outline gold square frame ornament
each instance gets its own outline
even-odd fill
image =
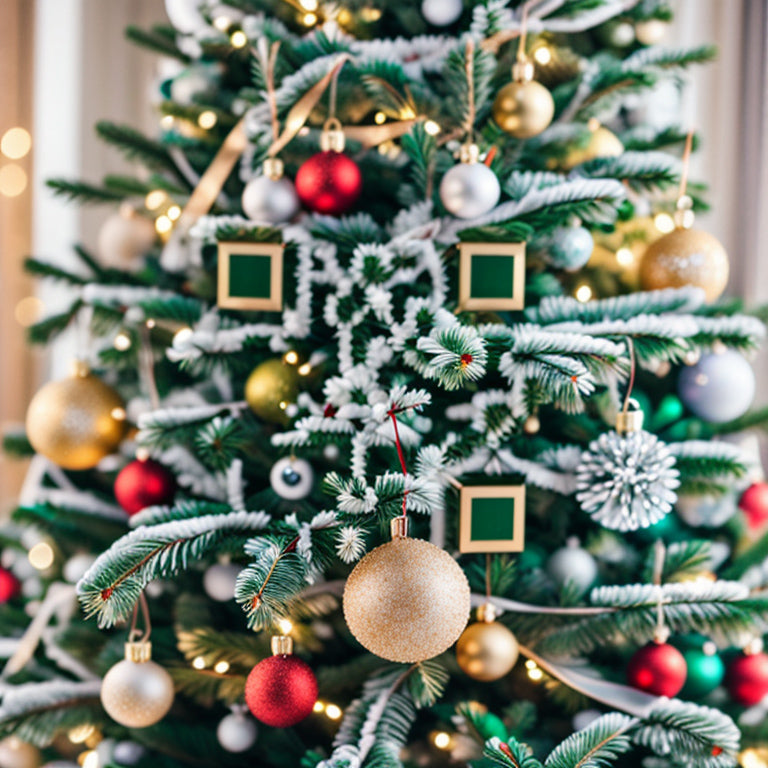
[[[218,242],[218,266],[217,305],[221,308],[243,310],[268,311],[281,311],[283,307],[283,261],[284,243],[262,243],[234,241]],[[232,260],[236,257],[269,257],[269,291],[267,296],[252,296],[233,294],[231,282],[232,276]]]
[[[460,490],[459,551],[463,553],[500,553],[523,552],[525,540],[525,485],[497,486],[462,486]],[[472,538],[473,506],[474,501],[485,499],[496,500],[511,500],[513,504],[512,534],[511,538]]]
[[[490,311],[523,309],[525,305],[525,262],[526,246],[524,242],[514,243],[476,242],[459,242],[459,294],[458,309],[463,310],[475,310]],[[475,257],[508,257],[513,259],[512,284],[509,291],[497,297],[491,296],[480,297],[472,295],[472,262]]]

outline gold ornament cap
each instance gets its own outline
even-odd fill
[[[479,622],[491,623],[495,621],[497,615],[497,611],[494,605],[490,603],[485,603],[477,608],[476,617]]]
[[[152,644],[148,641],[140,641],[136,642],[126,642],[124,647],[125,659],[134,663],[143,663],[151,661],[151,656]]]
[[[90,366],[85,360],[77,359],[73,359],[70,364],[70,374],[72,378],[86,378],[90,373]]]
[[[274,656],[283,655],[291,655],[293,652],[293,640],[291,637],[283,635],[278,635],[271,638],[271,651]]]
[[[630,410],[620,410],[616,417],[616,432],[621,435],[639,431],[643,429],[644,414],[636,400],[630,400],[629,406]]]
[[[408,518],[403,516],[399,516],[390,521],[390,532],[392,540],[399,538],[408,538]]]
[[[264,160],[262,168],[264,176],[274,181],[276,181],[282,178],[284,173],[284,163],[279,157],[269,157]]]
[[[345,138],[340,121],[336,118],[330,118],[325,123],[320,138],[320,146],[322,151],[329,151],[342,152],[345,147]]]
[[[460,151],[460,162],[466,164],[473,164],[479,162],[479,148],[477,144],[471,143],[466,143],[461,146]]]
[[[534,63],[527,59],[522,59],[524,60],[516,61],[512,68],[512,79],[516,82],[520,83],[532,81],[534,79],[535,67]]]

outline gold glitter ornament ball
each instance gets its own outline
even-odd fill
[[[459,637],[456,646],[456,655],[459,666],[468,676],[478,681],[487,682],[498,680],[509,672],[516,662],[519,654],[519,646],[514,634],[500,622],[480,620],[470,624]]]
[[[119,662],[108,671],[103,680],[101,690],[101,702],[107,713],[118,723],[128,728],[144,728],[159,722],[171,708],[174,698],[174,688],[172,678],[164,668],[151,660],[151,642],[130,642],[125,644],[125,659]]]
[[[88,371],[86,366],[77,363],[71,377],[47,383],[34,396],[27,411],[26,422],[27,436],[36,451],[65,469],[82,470],[94,467],[106,456],[114,452],[124,437],[126,429],[124,405],[120,397],[114,390]]]
[[[298,382],[299,376],[296,365],[287,363],[283,359],[278,358],[268,360],[257,366],[246,381],[245,390],[245,398],[252,411],[261,419],[268,422],[282,425],[287,424],[289,419],[286,414],[286,407],[295,402],[299,391]]]
[[[615,134],[603,126],[598,126],[591,131],[587,144],[583,146],[577,146],[570,150],[561,164],[563,170],[570,170],[576,166],[592,159],[619,156],[624,152],[624,146]]]
[[[547,88],[534,80],[521,81],[512,81],[502,88],[497,95],[493,105],[493,118],[500,128],[516,138],[525,139],[538,135],[548,127],[554,115],[554,103],[552,95]]]
[[[43,762],[43,758],[41,752],[34,746],[26,742],[22,741],[15,736],[10,736],[0,741],[0,765],[3,768],[38,768]]]
[[[640,266],[640,280],[644,290],[654,290],[687,286],[703,288],[707,302],[713,302],[722,294],[728,281],[729,271],[729,263],[727,254],[721,243],[713,236],[707,232],[679,227],[649,245],[643,256]]]
[[[470,588],[464,573],[452,557],[442,549],[426,541],[402,536],[374,549],[363,558],[348,577],[343,598],[344,617],[352,634],[371,653],[393,662],[412,663],[431,658],[443,652],[454,643],[465,627],[470,608]]]

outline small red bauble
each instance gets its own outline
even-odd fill
[[[358,165],[343,153],[330,150],[317,153],[302,164],[296,176],[295,185],[297,193],[302,203],[312,211],[323,214],[339,215],[350,209],[356,201],[362,189],[362,176]]]
[[[0,567],[0,604],[5,604],[17,596],[21,590],[21,584],[14,574],[5,568]]]
[[[627,669],[627,679],[632,686],[650,693],[669,697],[673,697],[678,694],[683,687],[687,676],[687,666],[684,658],[680,651],[668,644],[653,641],[640,648],[630,659]]]
[[[768,693],[768,656],[764,653],[744,654],[742,653],[731,661],[727,669],[725,679],[725,685],[732,699],[737,703],[744,706],[752,706],[760,702]]]
[[[743,493],[738,504],[739,508],[743,511],[749,527],[753,529],[759,529],[765,526],[768,521],[768,483],[762,482],[756,482],[749,486]]]
[[[245,687],[245,700],[252,714],[263,723],[276,727],[288,727],[296,724],[308,716],[312,711],[318,695],[318,684],[312,669],[305,662],[293,655],[273,655],[258,663],[249,673]]]
[[[114,488],[115,497],[122,508],[130,515],[135,514],[148,506],[170,504],[173,500],[176,489],[176,481],[172,473],[161,464],[151,459],[142,460],[137,459],[125,466],[116,477]]]

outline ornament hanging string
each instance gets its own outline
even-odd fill
[[[682,160],[682,165],[680,185],[678,197],[678,205],[685,196],[686,194],[687,185],[694,132],[693,131],[689,131],[686,138]]]
[[[516,57],[518,62],[525,62],[527,57],[525,52],[527,39],[527,25],[528,3],[525,3],[522,8],[521,24],[520,31],[520,38]]]
[[[630,362],[630,373],[625,397],[622,410],[625,415],[628,413],[631,395],[634,384],[636,372],[636,362],[635,358],[634,345],[631,337],[627,335],[626,340]]]
[[[476,116],[475,94],[474,81],[474,56],[475,48],[473,39],[471,37],[467,42],[465,52],[465,67],[468,91],[467,96],[467,114],[465,124],[466,139],[467,143],[471,144],[473,140],[473,133]]]
[[[273,142],[278,140],[280,132],[275,84],[275,72],[277,57],[280,45],[280,41],[274,41],[267,52],[267,42],[266,38],[260,38],[258,45],[258,55],[265,70],[265,78],[267,99],[270,111]]]
[[[139,353],[139,370],[149,397],[152,409],[157,411],[160,407],[160,399],[154,371],[154,359],[151,345],[149,328],[145,323],[141,325],[139,332],[141,343]]]
[[[148,642],[150,638],[152,628],[149,610],[145,595],[141,592],[138,600],[134,606],[129,634],[129,642]],[[138,629],[137,623],[139,608],[141,609],[144,626],[144,631]]]
[[[396,415],[397,411],[395,408],[391,408],[388,413],[392,420],[394,432],[396,449],[401,466],[404,478],[404,486],[407,479],[407,469],[403,450],[399,434]],[[403,519],[407,519],[406,505],[408,489],[404,487],[402,507],[402,515]]]
[[[660,539],[655,542],[654,556],[653,583],[657,590],[658,596],[656,608],[656,627],[654,633],[654,639],[656,642],[665,643],[669,637],[669,631],[665,624],[665,619],[663,607],[663,593],[661,587],[666,551],[665,545]]]
[[[490,602],[491,594],[491,553],[486,553],[485,585],[486,593],[486,597]]]

